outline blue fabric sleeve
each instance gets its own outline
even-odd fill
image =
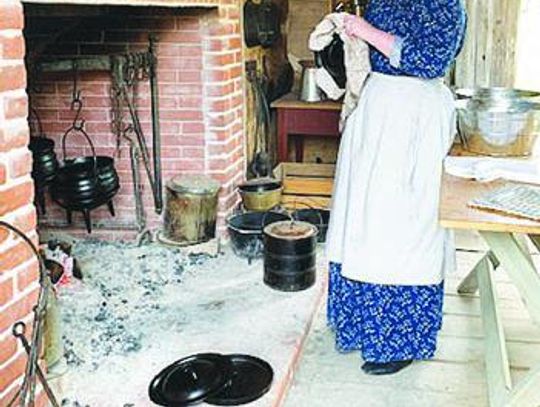
[[[391,66],[398,69],[401,63],[401,57],[403,45],[403,40],[401,37],[397,36],[396,35],[392,50],[389,57],[389,61]]]
[[[396,51],[398,58],[394,54],[394,59],[391,64],[405,74],[428,79],[444,76],[455,57],[462,42],[465,20],[465,12],[462,5],[461,0],[420,0],[415,3],[416,15],[418,21],[415,31],[403,36],[396,45],[399,49]]]

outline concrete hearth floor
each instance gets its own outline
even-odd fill
[[[66,407],[152,406],[147,396],[147,386],[152,377],[166,365],[184,356],[200,352],[247,353],[261,357],[271,363],[275,371],[275,379],[271,391],[259,400],[248,405],[255,407],[428,406],[488,406],[483,353],[483,335],[478,296],[461,297],[456,294],[456,285],[478,259],[484,247],[478,235],[460,234],[457,240],[462,251],[458,252],[458,273],[446,279],[445,318],[439,342],[439,349],[434,360],[415,364],[397,375],[389,377],[370,377],[361,372],[359,354],[340,354],[335,351],[332,334],[325,324],[326,261],[319,251],[317,284],[309,290],[295,293],[281,293],[262,284],[262,261],[250,264],[227,251],[216,259],[190,257],[179,251],[170,251],[158,246],[128,247],[99,243],[84,246],[79,252],[84,270],[95,275],[87,277],[84,290],[80,286],[63,300],[66,325],[83,331],[68,336],[71,342],[86,342],[86,349],[69,343],[70,368],[53,383]],[[516,291],[503,270],[497,270],[496,276],[514,380],[523,377],[532,366],[540,362],[540,329],[534,326]],[[99,307],[101,296],[111,297],[121,300],[117,305],[109,298],[107,308],[113,308],[112,316]],[[109,263],[131,263],[131,270],[123,270],[124,265],[107,271]],[[120,282],[107,280],[111,273],[120,273]],[[120,323],[126,326],[120,333],[113,327]],[[129,298],[128,304],[122,309],[123,297]],[[97,288],[100,294],[90,301]]]
[[[61,301],[64,331],[71,329],[82,332],[66,332],[69,365],[66,371],[52,381],[63,406],[78,407],[151,406],[147,391],[150,380],[165,366],[185,356],[201,352],[242,353],[258,356],[269,362],[274,368],[275,376],[271,391],[250,406],[258,407],[276,406],[282,403],[305,338],[323,295],[325,280],[320,274],[314,287],[301,292],[285,293],[271,289],[263,284],[263,261],[254,261],[250,266],[245,259],[238,259],[227,247],[224,254],[216,258],[192,257],[174,248],[172,252],[157,245],[139,248],[117,244],[77,242],[74,248],[86,277],[83,284],[76,282],[68,287],[62,287]],[[65,362],[53,369],[53,374],[60,372],[67,366]],[[319,273],[323,275],[322,255]],[[138,312],[143,314],[143,319],[136,317]],[[126,325],[118,331],[118,324]]]

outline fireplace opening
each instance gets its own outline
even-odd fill
[[[244,163],[242,124],[242,85],[241,42],[235,33],[238,27],[225,20],[219,7],[152,7],[53,5],[24,4],[27,75],[31,134],[37,145],[54,142],[54,154],[60,166],[82,160],[91,163],[94,155],[108,161],[83,168],[79,165],[65,170],[64,180],[60,176],[49,182],[35,165],[36,205],[39,210],[39,229],[45,231],[68,230],[71,235],[85,235],[90,231],[97,237],[131,237],[160,228],[164,185],[168,179],[180,174],[205,174],[220,182],[218,233],[223,230],[223,218],[238,201],[233,187],[242,179]],[[108,194],[92,193],[92,174],[100,173],[102,163],[106,168],[103,182],[109,182]],[[84,181],[73,181],[73,172],[88,172]],[[51,167],[53,158],[50,152],[44,167]],[[58,185],[74,185],[71,190]]]

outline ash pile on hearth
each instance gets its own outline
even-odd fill
[[[83,272],[84,278],[83,282],[73,281],[68,285],[59,288],[59,299],[62,317],[62,328],[66,363],[73,368],[92,371],[98,368],[105,358],[125,355],[140,350],[151,335],[146,334],[161,329],[165,329],[174,321],[179,319],[178,309],[170,306],[170,297],[176,285],[179,287],[177,295],[181,295],[180,286],[184,273],[192,271],[194,266],[202,264],[210,256],[204,255],[182,254],[180,250],[155,244],[138,247],[134,244],[117,242],[79,241],[74,245],[74,255],[77,259]]]

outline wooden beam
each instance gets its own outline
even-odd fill
[[[79,71],[111,71],[111,61],[109,56],[95,56],[96,57],[66,59],[57,61],[43,62],[38,64],[38,71],[43,72],[66,72],[74,70],[75,65],[78,72]]]

